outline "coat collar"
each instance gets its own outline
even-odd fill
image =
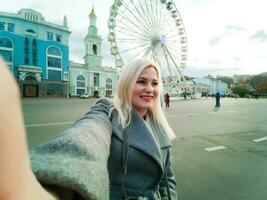
[[[129,142],[129,146],[130,146],[139,150],[152,157],[158,164],[163,171],[161,151],[162,148],[170,147],[171,145],[168,136],[162,131],[161,130],[157,124],[153,123],[151,124],[152,128],[157,136],[159,140],[159,146],[156,142],[145,121],[136,111],[132,111],[132,121],[126,130],[128,135]],[[113,124],[113,134],[115,134],[122,142],[124,132],[123,128],[119,125],[118,124],[118,116],[117,111],[114,115],[113,119],[111,120]]]

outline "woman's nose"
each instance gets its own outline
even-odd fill
[[[147,90],[145,91],[151,91],[152,92],[154,88],[153,88],[152,84],[147,84],[145,89]]]

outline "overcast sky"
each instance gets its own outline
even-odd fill
[[[186,30],[188,45],[188,59],[185,74],[191,76],[204,76],[208,74],[215,75],[224,75],[231,76],[234,74],[255,74],[267,71],[267,0],[173,0],[177,7],[183,20]],[[46,21],[62,24],[64,15],[66,15],[68,20],[68,24],[71,31],[70,42],[70,59],[76,62],[84,63],[82,58],[85,53],[83,40],[86,35],[89,24],[88,14],[90,13],[93,1],[97,18],[97,24],[99,32],[103,39],[102,45],[103,65],[113,65],[113,57],[109,55],[109,44],[106,37],[108,32],[107,24],[107,20],[109,16],[109,8],[112,4],[113,0],[49,0],[0,0],[0,11],[15,13],[22,8],[31,8],[42,13]]]

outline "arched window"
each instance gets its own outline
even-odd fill
[[[13,45],[11,40],[7,38],[0,38],[0,54],[3,58],[9,67],[12,67],[13,65]]]
[[[62,54],[60,49],[56,47],[49,47],[47,50],[47,61],[48,75],[48,79],[53,80],[61,80],[62,62]]]
[[[35,34],[35,31],[34,31],[30,29],[26,30],[26,32],[31,34]]]
[[[100,84],[100,74],[99,73],[95,73],[94,72],[93,77],[94,86],[99,86]]]
[[[49,47],[48,50],[48,54],[56,56],[61,56],[61,52],[59,48],[55,47]]]
[[[94,55],[97,55],[97,45],[94,44],[93,47],[93,51]]]
[[[113,79],[110,78],[106,79],[106,89],[112,89],[112,80]]]
[[[78,75],[76,79],[76,93],[77,95],[81,95],[81,94],[85,93],[85,77],[82,75]]]

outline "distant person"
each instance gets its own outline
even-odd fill
[[[167,93],[166,93],[164,98],[165,100],[166,109],[168,106],[169,108],[170,99],[170,95]]]
[[[220,94],[218,91],[215,95],[215,98],[216,102],[215,107],[220,107]]]
[[[136,200],[140,199],[147,200],[177,200],[176,182],[172,168],[171,153],[171,140],[176,137],[168,123],[161,106],[161,96],[162,84],[160,68],[150,61],[145,59],[136,60],[125,67],[119,78],[115,95],[112,101],[106,98],[102,98],[80,119],[69,128],[50,141],[34,148],[29,155],[27,146],[25,126],[23,122],[19,92],[15,79],[0,59],[0,137],[0,200],[104,200]]]
[[[184,99],[185,101],[187,98],[186,92],[183,93]]]
[[[255,99],[258,99],[259,96],[258,93],[255,93]]]

